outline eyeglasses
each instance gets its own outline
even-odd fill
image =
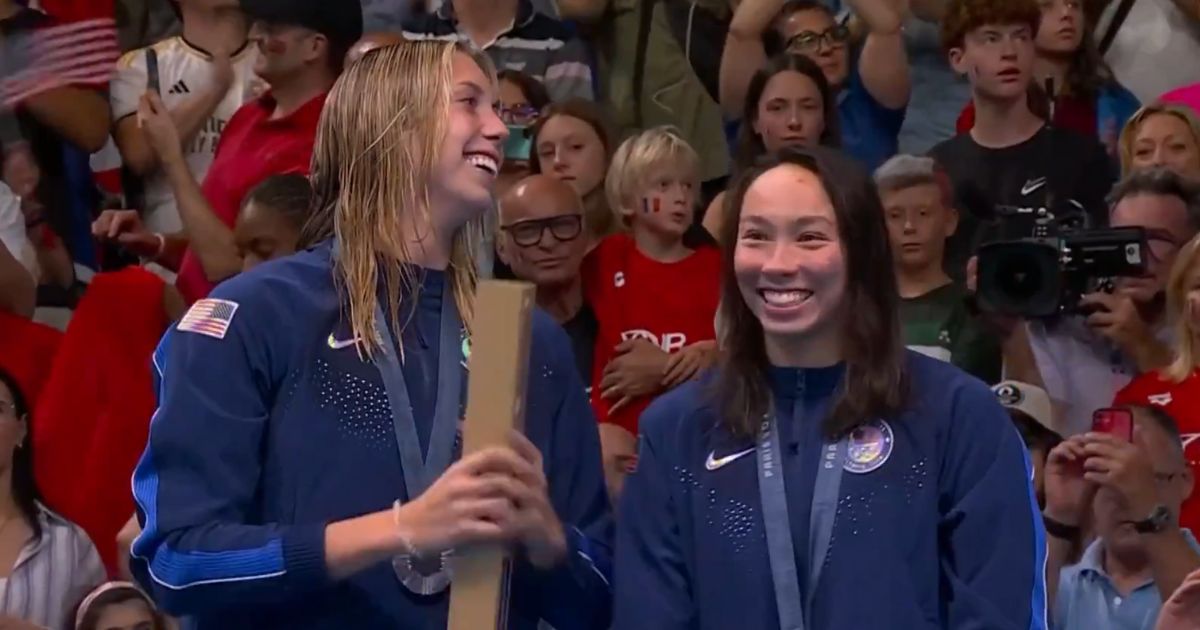
[[[540,243],[546,230],[549,230],[555,239],[561,242],[567,242],[578,238],[582,231],[582,216],[578,214],[556,216],[542,219],[534,219],[517,222],[500,228],[511,236],[516,244],[521,247],[532,247]]]
[[[530,105],[526,104],[518,107],[513,107],[501,106],[499,113],[501,120],[507,124],[529,125],[537,119],[539,113],[538,109]]]
[[[807,54],[819,51],[823,42],[831,48],[839,47],[849,40],[850,34],[849,28],[843,25],[836,25],[822,32],[803,31],[792,37],[788,42],[788,52]]]

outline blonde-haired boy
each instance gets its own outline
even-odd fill
[[[604,239],[584,262],[583,275],[585,292],[599,324],[591,399],[599,423],[610,492],[618,495],[624,474],[631,470],[636,460],[636,439],[639,413],[660,393],[690,379],[711,364],[715,349],[713,322],[719,297],[720,256],[715,247],[690,248],[684,244],[684,234],[695,220],[699,179],[699,160],[695,151],[670,127],[646,130],[626,140],[617,150],[611,162],[606,181],[606,195],[625,230]]]

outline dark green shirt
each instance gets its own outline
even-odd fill
[[[1002,360],[1000,342],[997,336],[987,332],[979,321],[968,310],[964,301],[966,293],[960,286],[950,283],[915,298],[901,299],[901,317],[906,345],[911,349],[944,361],[950,362],[988,384],[995,384],[1000,380]]]

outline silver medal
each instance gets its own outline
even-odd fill
[[[392,562],[394,571],[399,581],[410,591],[416,594],[426,596],[437,594],[447,589],[452,580],[450,560],[452,554],[450,550],[428,557],[412,554],[395,556]]]

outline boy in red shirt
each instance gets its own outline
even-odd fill
[[[607,199],[627,230],[603,239],[583,265],[583,282],[587,300],[596,314],[599,326],[595,351],[591,401],[600,426],[600,436],[610,494],[619,495],[622,480],[635,461],[639,416],[656,395],[692,378],[711,363],[715,350],[714,320],[719,297],[720,254],[716,248],[690,249],[683,244],[683,234],[693,221],[697,199],[699,162],[696,152],[670,128],[659,127],[626,139],[613,157],[606,180]]]

